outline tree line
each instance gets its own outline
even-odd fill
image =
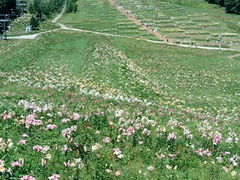
[[[10,14],[14,12],[16,13],[16,0],[0,0],[0,14]],[[3,23],[0,23],[0,34],[4,33],[3,32],[3,28],[4,29]],[[4,16],[1,16],[0,19],[5,18]],[[12,16],[11,18],[13,18]],[[8,26],[8,23],[7,24]]]
[[[49,1],[43,0],[33,0],[29,2],[28,10],[32,15],[32,16],[30,20],[30,25],[31,25],[33,30],[37,30],[39,25],[39,21],[42,21],[48,18],[53,14],[61,10],[65,2],[66,4],[66,11],[69,12],[76,12],[77,10],[77,3],[76,5],[77,0],[47,0]]]
[[[65,2],[66,1],[67,3],[67,11],[70,12],[76,12],[77,10],[77,6],[76,2],[77,0],[30,0],[29,3],[28,7],[28,11],[32,14],[41,19],[45,17],[49,17],[50,16],[54,13],[60,10]],[[0,0],[0,14],[12,13],[11,12],[12,9],[15,13],[16,11],[16,0]]]
[[[4,14],[11,13],[11,10],[15,10],[16,8],[16,0],[0,0],[0,14]]]
[[[210,3],[219,4],[221,6],[226,8],[226,12],[229,13],[231,13],[240,14],[240,0],[205,0],[208,1]]]
[[[28,5],[28,9],[29,13],[42,20],[42,19],[46,17],[47,18],[51,16],[54,13],[60,10],[65,2],[67,2],[67,12],[76,12],[77,10],[77,6],[76,1],[78,0],[30,0]],[[5,14],[13,12],[17,13],[16,0],[0,0],[0,14]]]
[[[38,29],[39,23],[39,21],[43,21],[47,19],[57,12],[59,12],[62,8],[65,2],[67,6],[66,11],[69,12],[76,12],[78,7],[76,3],[78,1],[76,0],[29,0],[28,3],[28,12],[33,15],[30,21],[30,25],[31,25],[33,30]],[[0,0],[0,14],[9,14],[13,12],[16,14],[19,14],[17,5],[16,0]],[[3,29],[0,23],[0,34],[1,34]]]
[[[29,4],[28,11],[37,18],[41,20],[46,17],[47,18],[51,16],[54,13],[60,10],[65,2],[67,2],[67,12],[76,12],[77,10],[77,6],[76,1],[78,0],[48,0],[50,1],[42,0],[31,0]]]

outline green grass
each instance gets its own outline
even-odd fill
[[[104,32],[114,34],[125,35],[129,36],[140,37],[140,33],[143,32],[145,31],[140,29],[140,27],[135,25],[124,15],[116,11],[116,10],[113,6],[112,7],[108,1],[87,0],[85,1],[78,1],[79,9],[76,13],[69,13],[64,16],[60,21],[62,23],[70,26],[76,28],[101,32]],[[139,33],[128,33],[128,31],[131,31],[132,27],[128,28],[129,24],[133,24]],[[155,39],[156,38],[149,34],[149,38],[153,38]],[[127,31],[121,28],[125,26],[127,30]]]
[[[199,45],[208,46],[212,46],[212,44],[206,42],[207,38],[212,38],[214,33],[217,33],[224,36],[223,34],[228,33],[238,33],[234,40],[227,37],[223,37],[222,42],[227,44],[223,46],[239,49],[239,42],[237,46],[233,45],[229,42],[238,42],[240,39],[240,27],[238,23],[239,19],[238,15],[229,15],[225,13],[223,9],[220,8],[215,5],[209,5],[206,1],[202,0],[197,1],[197,2],[189,0],[180,1],[178,0],[166,0],[158,1],[159,0],[142,1],[144,0],[132,1],[125,0],[121,1],[116,1],[127,10],[132,11],[135,16],[139,18],[142,22],[147,23],[143,20],[148,17],[149,21],[147,24],[156,24],[160,33],[169,37],[176,41],[180,39],[176,36],[173,38],[172,33],[182,33],[182,36],[188,37],[189,34],[192,41],[198,41]],[[191,30],[197,29],[196,33],[200,34],[204,33],[206,35],[201,40],[195,39]],[[172,26],[162,26],[161,20],[170,22]]]
[[[112,56],[111,53],[107,53],[107,49],[116,53],[121,50],[131,59],[133,63],[141,69],[141,72],[131,72],[134,73],[140,73],[147,72],[146,75],[148,83],[146,88],[151,90],[151,83],[164,84],[161,95],[168,95],[167,99],[173,95],[178,99],[188,102],[197,107],[197,101],[193,100],[187,96],[195,95],[196,99],[200,98],[204,96],[212,102],[216,103],[216,106],[223,105],[226,107],[230,105],[225,103],[225,98],[220,98],[226,95],[227,90],[227,97],[233,105],[239,100],[236,96],[237,88],[230,88],[239,77],[238,68],[239,70],[239,61],[234,60],[229,60],[227,56],[233,54],[229,52],[197,50],[190,50],[186,48],[170,47],[163,45],[158,45],[152,44],[142,41],[138,41],[136,46],[136,40],[121,39],[115,38],[113,40],[103,36],[81,35],[71,32],[57,33],[46,35],[45,40],[39,39],[35,42],[25,45],[16,47],[17,53],[11,52],[3,56],[8,61],[1,61],[1,67],[7,67],[12,70],[19,62],[18,58],[22,60],[18,67],[25,66],[23,59],[29,58],[32,60],[26,63],[34,62],[34,67],[40,68],[49,66],[49,63],[57,65],[66,64],[70,67],[69,71],[76,77],[87,77],[95,80],[93,83],[104,82],[112,88],[120,89],[126,93],[135,94],[135,91],[130,91],[126,84],[130,82],[132,77],[124,76],[119,68],[121,66],[128,68],[126,62],[122,60],[116,65],[118,57]],[[94,53],[95,48],[99,48],[103,51],[105,51],[111,60],[110,62],[101,61],[92,69],[91,69],[98,60],[92,59],[88,52]],[[142,95],[137,91],[139,97],[145,96],[151,99],[155,99],[154,92],[149,90],[149,95],[144,91]],[[119,82],[124,79],[125,85]],[[141,76],[143,74],[136,74]]]
[[[202,180],[211,179],[239,179],[240,175],[239,165],[237,165],[240,145],[237,139],[239,135],[240,93],[239,95],[240,64],[239,57],[231,59],[227,58],[240,52],[204,50],[150,43],[146,41],[62,30],[42,35],[34,40],[16,40],[0,41],[0,161],[0,179],[18,179],[26,175],[31,175],[40,180],[46,179],[53,174],[59,174],[62,179],[197,179]],[[75,14],[64,15],[62,22],[75,27],[97,31],[114,28],[119,26],[118,22],[129,22],[104,1],[79,1],[79,5],[96,4],[101,6],[90,6]],[[86,12],[92,12],[92,17],[108,8],[116,15],[109,22],[104,19],[102,24],[86,20]],[[30,115],[34,115],[33,121],[39,120],[42,124],[28,126]],[[50,146],[49,150],[38,152],[32,148],[38,146]],[[115,148],[120,148],[123,157],[114,154]],[[13,167],[12,162],[20,161],[20,167]],[[67,136],[63,135],[71,126],[73,130]],[[21,139],[27,140],[25,145],[18,144]],[[74,163],[73,167],[67,167],[66,164]],[[63,151],[65,145],[70,149]],[[26,133],[30,137],[21,137]],[[106,142],[106,137],[110,138],[110,142]],[[8,173],[7,169],[11,169],[12,173]],[[55,128],[50,129],[54,124]]]
[[[29,26],[30,22],[31,15],[27,14],[24,14],[23,16],[16,19],[10,24],[11,28],[7,31],[7,35],[10,36],[28,35],[34,34],[36,33],[43,32],[49,30],[51,30],[59,28],[59,26],[53,23],[49,20],[41,21],[39,21],[39,25],[38,30],[35,30],[30,32],[26,32],[26,27]]]

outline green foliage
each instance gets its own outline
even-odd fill
[[[30,22],[32,15],[28,14],[23,14],[22,16],[11,22],[11,27],[7,32],[8,36],[15,36],[24,35],[28,35],[36,33],[36,31],[26,32],[26,26],[30,25]],[[37,21],[39,22],[39,26],[37,30],[37,32],[41,32],[58,28],[58,25],[54,23],[53,23],[49,20],[45,20],[47,21]]]
[[[0,14],[9,13],[11,12],[11,9],[15,9],[16,7],[16,0],[0,0]]]
[[[28,9],[31,14],[35,15],[38,19],[42,20],[44,16],[48,17],[50,14],[51,10],[48,4],[41,0],[33,0],[29,5],[29,9]]]
[[[225,4],[224,4],[226,7],[226,11],[229,13],[233,13],[240,14],[240,0],[225,0]]]
[[[76,13],[78,8],[77,4],[72,2],[69,2],[67,5],[67,12],[70,12],[68,13],[72,12]]]
[[[62,30],[44,34],[33,40],[18,40],[0,41],[0,179],[21,179],[24,175],[35,176],[22,179],[59,179],[50,176],[54,174],[60,175],[62,180],[87,179],[127,179],[131,180],[160,179],[179,180],[183,179],[202,180],[235,180],[240,178],[239,153],[240,124],[239,117],[240,112],[239,77],[240,64],[238,60],[227,58],[240,52],[193,49],[147,42],[142,39],[104,36],[97,34]],[[106,30],[110,31],[116,27],[133,28],[126,16],[121,15],[105,0],[85,0],[81,3],[82,9],[75,14],[64,15],[63,21],[67,24],[94,30]],[[144,2],[146,7],[152,7],[144,0],[136,0],[135,3]],[[153,12],[151,8],[148,18],[152,18]],[[234,34],[224,34],[230,36]]]
[[[4,161],[4,171],[1,175],[1,179],[19,179],[25,175],[35,176],[37,180],[46,179],[56,172],[63,179],[167,179],[230,180],[239,179],[239,166],[232,165],[239,156],[239,144],[236,140],[239,136],[239,98],[229,85],[233,86],[238,80],[238,71],[240,64],[235,60],[227,60],[226,56],[233,54],[229,52],[198,50],[165,45],[153,44],[142,41],[120,38],[115,38],[65,31],[42,35],[34,41],[10,41],[0,43],[0,70],[1,74],[0,93],[0,134],[1,140],[0,159]],[[26,121],[31,114],[42,124],[26,128]],[[35,150],[36,145],[50,147],[45,151],[39,152]],[[13,167],[11,163],[24,159],[20,167]],[[220,143],[213,145],[213,139],[220,134]],[[120,56],[119,51],[126,53],[129,59],[125,59]],[[165,86],[154,90],[155,84],[164,84]],[[186,100],[186,104],[179,105],[179,98]],[[232,138],[231,143],[226,142],[227,138]],[[147,100],[138,103],[136,99]],[[142,90],[136,90],[140,85]],[[146,105],[147,101],[154,103]],[[12,169],[10,174],[6,169]],[[71,167],[65,165],[73,163]],[[164,93],[163,97],[157,94]],[[191,101],[194,105],[188,105]],[[69,128],[73,129],[69,134]],[[28,137],[22,135],[27,133]]]
[[[32,16],[30,20],[30,25],[31,25],[33,30],[37,30],[39,26],[39,22],[38,19],[33,16]]]
[[[222,6],[226,7],[226,12],[229,13],[233,13],[240,14],[240,0],[206,0],[210,3],[220,4],[218,5]]]
[[[50,17],[53,13],[58,12],[59,12],[66,1],[67,4],[67,12],[75,12],[77,11],[77,7],[76,0],[66,0],[68,1],[62,0],[51,0],[47,1],[39,0],[33,0],[29,5],[29,9],[28,9],[30,13],[35,15],[37,18],[42,19],[45,17]]]

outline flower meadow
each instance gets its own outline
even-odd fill
[[[15,101],[16,94],[6,93],[1,99],[1,112],[1,132],[0,145],[1,155],[0,168],[1,176],[5,179],[86,179],[96,179],[100,178],[105,179],[118,178],[122,179],[133,178],[179,178],[190,179],[203,173],[205,178],[209,179],[218,177],[239,178],[239,140],[238,127],[229,127],[225,120],[203,114],[199,115],[185,110],[170,109],[157,106],[151,107],[141,104],[112,101],[97,97],[72,95],[75,99],[75,103],[62,101],[57,103],[51,102],[43,102],[36,99]],[[201,170],[194,169],[201,166]],[[99,104],[95,106],[90,104]],[[184,172],[192,172],[188,174]]]
[[[1,48],[0,70],[0,179],[25,180],[127,179],[222,179],[240,179],[239,108],[239,81],[238,76],[239,60],[226,60],[229,52],[214,52],[199,50],[194,50],[164,45],[156,45],[134,40],[113,39],[64,31],[43,35],[30,44],[26,41],[12,41],[0,44]]]

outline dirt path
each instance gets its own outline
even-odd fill
[[[60,27],[60,28],[47,31],[34,34],[30,35],[26,35],[11,37],[6,38],[9,39],[33,39],[37,38],[37,36],[48,33],[60,30],[60,29],[64,29],[65,27],[65,26],[59,23],[56,22],[62,17],[66,10],[66,3],[65,3],[62,10],[52,21],[52,23],[57,23]]]
[[[74,31],[82,33],[89,33],[102,36],[115,37],[130,39],[138,40],[139,41],[143,41],[155,44],[166,44],[174,46],[190,48],[197,49],[216,50],[229,51],[240,52],[240,50],[236,49],[224,48],[211,47],[199,46],[195,47],[197,46],[186,45],[173,43],[162,41],[157,41],[141,38],[137,38],[129,36],[120,35],[114,34],[104,33],[88,30],[79,29],[70,27],[67,27],[66,25],[59,23],[58,23],[61,28],[47,31],[31,35],[27,35],[12,37],[8,37],[8,39],[33,39],[37,38],[37,36],[48,33],[61,30],[67,30]]]
[[[38,34],[26,35],[11,37],[7,37],[7,39],[27,39],[31,40],[36,39],[39,35],[46,34],[52,32],[54,32],[60,30],[60,27],[59,29],[55,29],[43,32],[37,33]]]
[[[112,4],[117,10],[123,14],[128,17],[128,19],[132,21],[136,24],[140,26],[145,30],[146,30],[151,34],[157,37],[162,40],[170,42],[170,43],[173,42],[171,39],[166,39],[166,37],[157,32],[154,32],[154,30],[150,28],[146,25],[143,23],[138,19],[129,11],[125,10],[124,8],[120,6],[113,0],[109,0],[110,4]]]
[[[65,3],[62,10],[61,10],[60,14],[59,14],[51,21],[54,23],[55,23],[62,17],[66,10],[66,3],[67,5],[66,1]]]
[[[59,24],[64,28],[61,29],[65,30],[69,30],[84,33],[89,33],[97,35],[112,37],[118,37],[122,38],[138,40],[139,41],[143,41],[155,44],[166,44],[174,46],[190,48],[197,49],[215,50],[229,51],[240,52],[240,50],[236,49],[226,48],[208,47],[202,46],[195,46],[187,45],[172,43],[167,43],[163,41],[157,41],[141,38],[137,38],[129,36],[120,35],[114,34],[104,33],[93,31],[80,29],[68,27],[63,24]]]
[[[240,54],[236,54],[238,55],[228,56],[229,59],[233,59],[239,57],[240,57]]]

